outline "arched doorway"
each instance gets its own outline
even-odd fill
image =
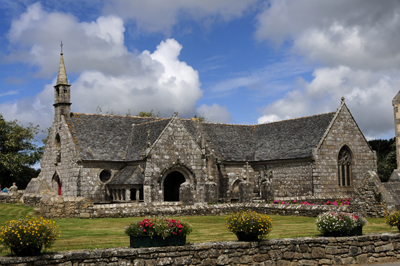
[[[184,175],[178,171],[174,171],[167,175],[164,181],[164,201],[178,201],[180,200],[179,195],[179,191],[180,185],[186,181]]]
[[[62,184],[59,176],[56,172],[53,176],[52,181],[56,182],[58,187],[58,195],[60,195],[61,197],[62,193]]]

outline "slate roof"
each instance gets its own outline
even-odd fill
[[[125,161],[127,154],[127,147],[129,136],[132,133],[132,124],[141,124],[147,122],[156,120],[156,118],[149,118],[122,116],[85,114],[75,113],[71,113],[71,115],[67,120],[70,131],[77,146],[82,160],[120,161]]]
[[[312,152],[312,148],[316,148],[323,136],[333,118],[336,113],[329,113],[325,114],[282,121],[265,124],[263,124],[256,126],[256,141],[254,161],[260,161],[284,159],[307,158],[311,156]]]
[[[135,184],[143,184],[144,180],[144,176],[141,172],[140,168],[137,166],[127,166],[120,171],[108,184],[108,185]]]
[[[206,123],[202,123],[202,127],[209,136],[211,140],[217,147],[220,152],[226,161],[253,161],[254,156],[255,138],[255,127],[246,125],[218,124]]]
[[[132,133],[128,145],[129,146],[127,160],[130,161],[140,160],[140,155],[145,151],[146,147],[147,140],[148,130],[150,130],[150,134],[149,138],[150,146],[155,142],[161,133],[167,125],[171,120],[171,118],[167,119],[162,119],[158,121],[154,121],[136,125],[132,127]]]
[[[261,161],[290,159],[307,158],[311,156],[312,152],[312,148],[315,148],[325,132],[333,118],[335,113],[330,113],[270,123],[251,126],[224,124],[202,123],[203,127],[226,161]]]
[[[245,125],[219,124],[211,123],[200,123],[200,130],[205,132],[223,157],[223,160],[243,162],[248,161],[262,161],[288,159],[307,158],[311,156],[313,147],[314,149],[323,136],[335,114],[335,112],[313,116],[281,121],[253,126]],[[146,149],[148,130],[150,130],[149,142],[151,146],[155,142],[172,118],[165,119],[98,115],[72,114],[67,121],[77,147],[83,160],[126,161],[133,161],[140,160],[143,153]],[[196,141],[200,136],[199,130],[195,127],[195,122],[189,119],[180,119],[189,133]]]

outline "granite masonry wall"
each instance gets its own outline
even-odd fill
[[[58,265],[69,266],[102,265],[133,265],[137,266],[176,265],[246,265],[269,266],[305,266],[352,265],[373,262],[391,262],[400,260],[400,234],[370,234],[365,236],[332,238],[325,237],[311,238],[276,239],[265,240],[258,242],[220,242],[193,244],[175,247],[127,248],[118,248],[70,251],[66,252],[47,253],[33,257],[0,257],[0,264],[25,266],[36,265]]]
[[[364,174],[370,171],[376,171],[376,156],[367,143],[359,128],[345,104],[324,140],[319,150],[315,150],[313,156],[315,160],[313,168],[314,195],[319,196],[345,196],[352,195],[354,191],[360,184],[364,177]],[[347,145],[351,152],[352,159],[351,170],[351,186],[338,186],[338,165],[337,161],[339,152],[344,145]]]
[[[292,161],[292,162],[271,163],[266,165],[266,174],[272,170],[272,181],[273,187],[275,191],[275,198],[288,197],[311,196],[313,188],[312,175],[313,168],[311,162],[309,161],[296,162]],[[253,167],[258,171],[262,171],[264,166],[265,165],[257,165]]]
[[[205,159],[202,159],[202,152],[197,144],[187,130],[178,117],[174,117],[166,128],[164,132],[158,140],[153,145],[148,154],[145,171],[144,194],[144,199],[146,202],[155,201],[163,201],[163,182],[168,174],[176,170],[183,174],[187,183],[189,183],[192,189],[196,188],[197,194],[194,190],[192,194],[193,199],[181,199],[184,201],[203,202],[205,196],[204,192],[205,176]]]

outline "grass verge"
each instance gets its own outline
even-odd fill
[[[124,233],[124,227],[133,221],[139,220],[143,218],[112,218],[90,219],[82,219],[73,218],[69,219],[54,219],[61,232],[61,236],[49,251],[62,251],[84,249],[106,248],[115,247],[124,247],[129,246],[129,239]],[[193,243],[208,242],[237,241],[236,236],[228,231],[225,226],[225,220],[226,216],[188,216],[186,217],[170,217],[184,220],[192,224],[194,231],[187,237],[187,242]],[[273,221],[273,230],[267,238],[315,237],[319,236],[315,223],[316,217],[285,216],[270,215]],[[9,220],[21,218],[27,215],[33,216],[34,212],[33,209],[19,204],[0,204],[0,225]],[[367,218],[369,224],[363,228],[363,234],[369,233],[398,232],[398,228],[391,228],[386,225],[383,218]],[[8,255],[9,251],[3,248],[0,252],[1,256]]]

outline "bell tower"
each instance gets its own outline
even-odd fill
[[[61,48],[59,68],[56,85],[54,87],[54,103],[53,105],[55,109],[55,114],[54,118],[58,120],[63,115],[69,115],[70,113],[70,86],[71,86],[68,82],[66,71],[63,58],[62,45],[63,47],[62,41],[61,43]]]

